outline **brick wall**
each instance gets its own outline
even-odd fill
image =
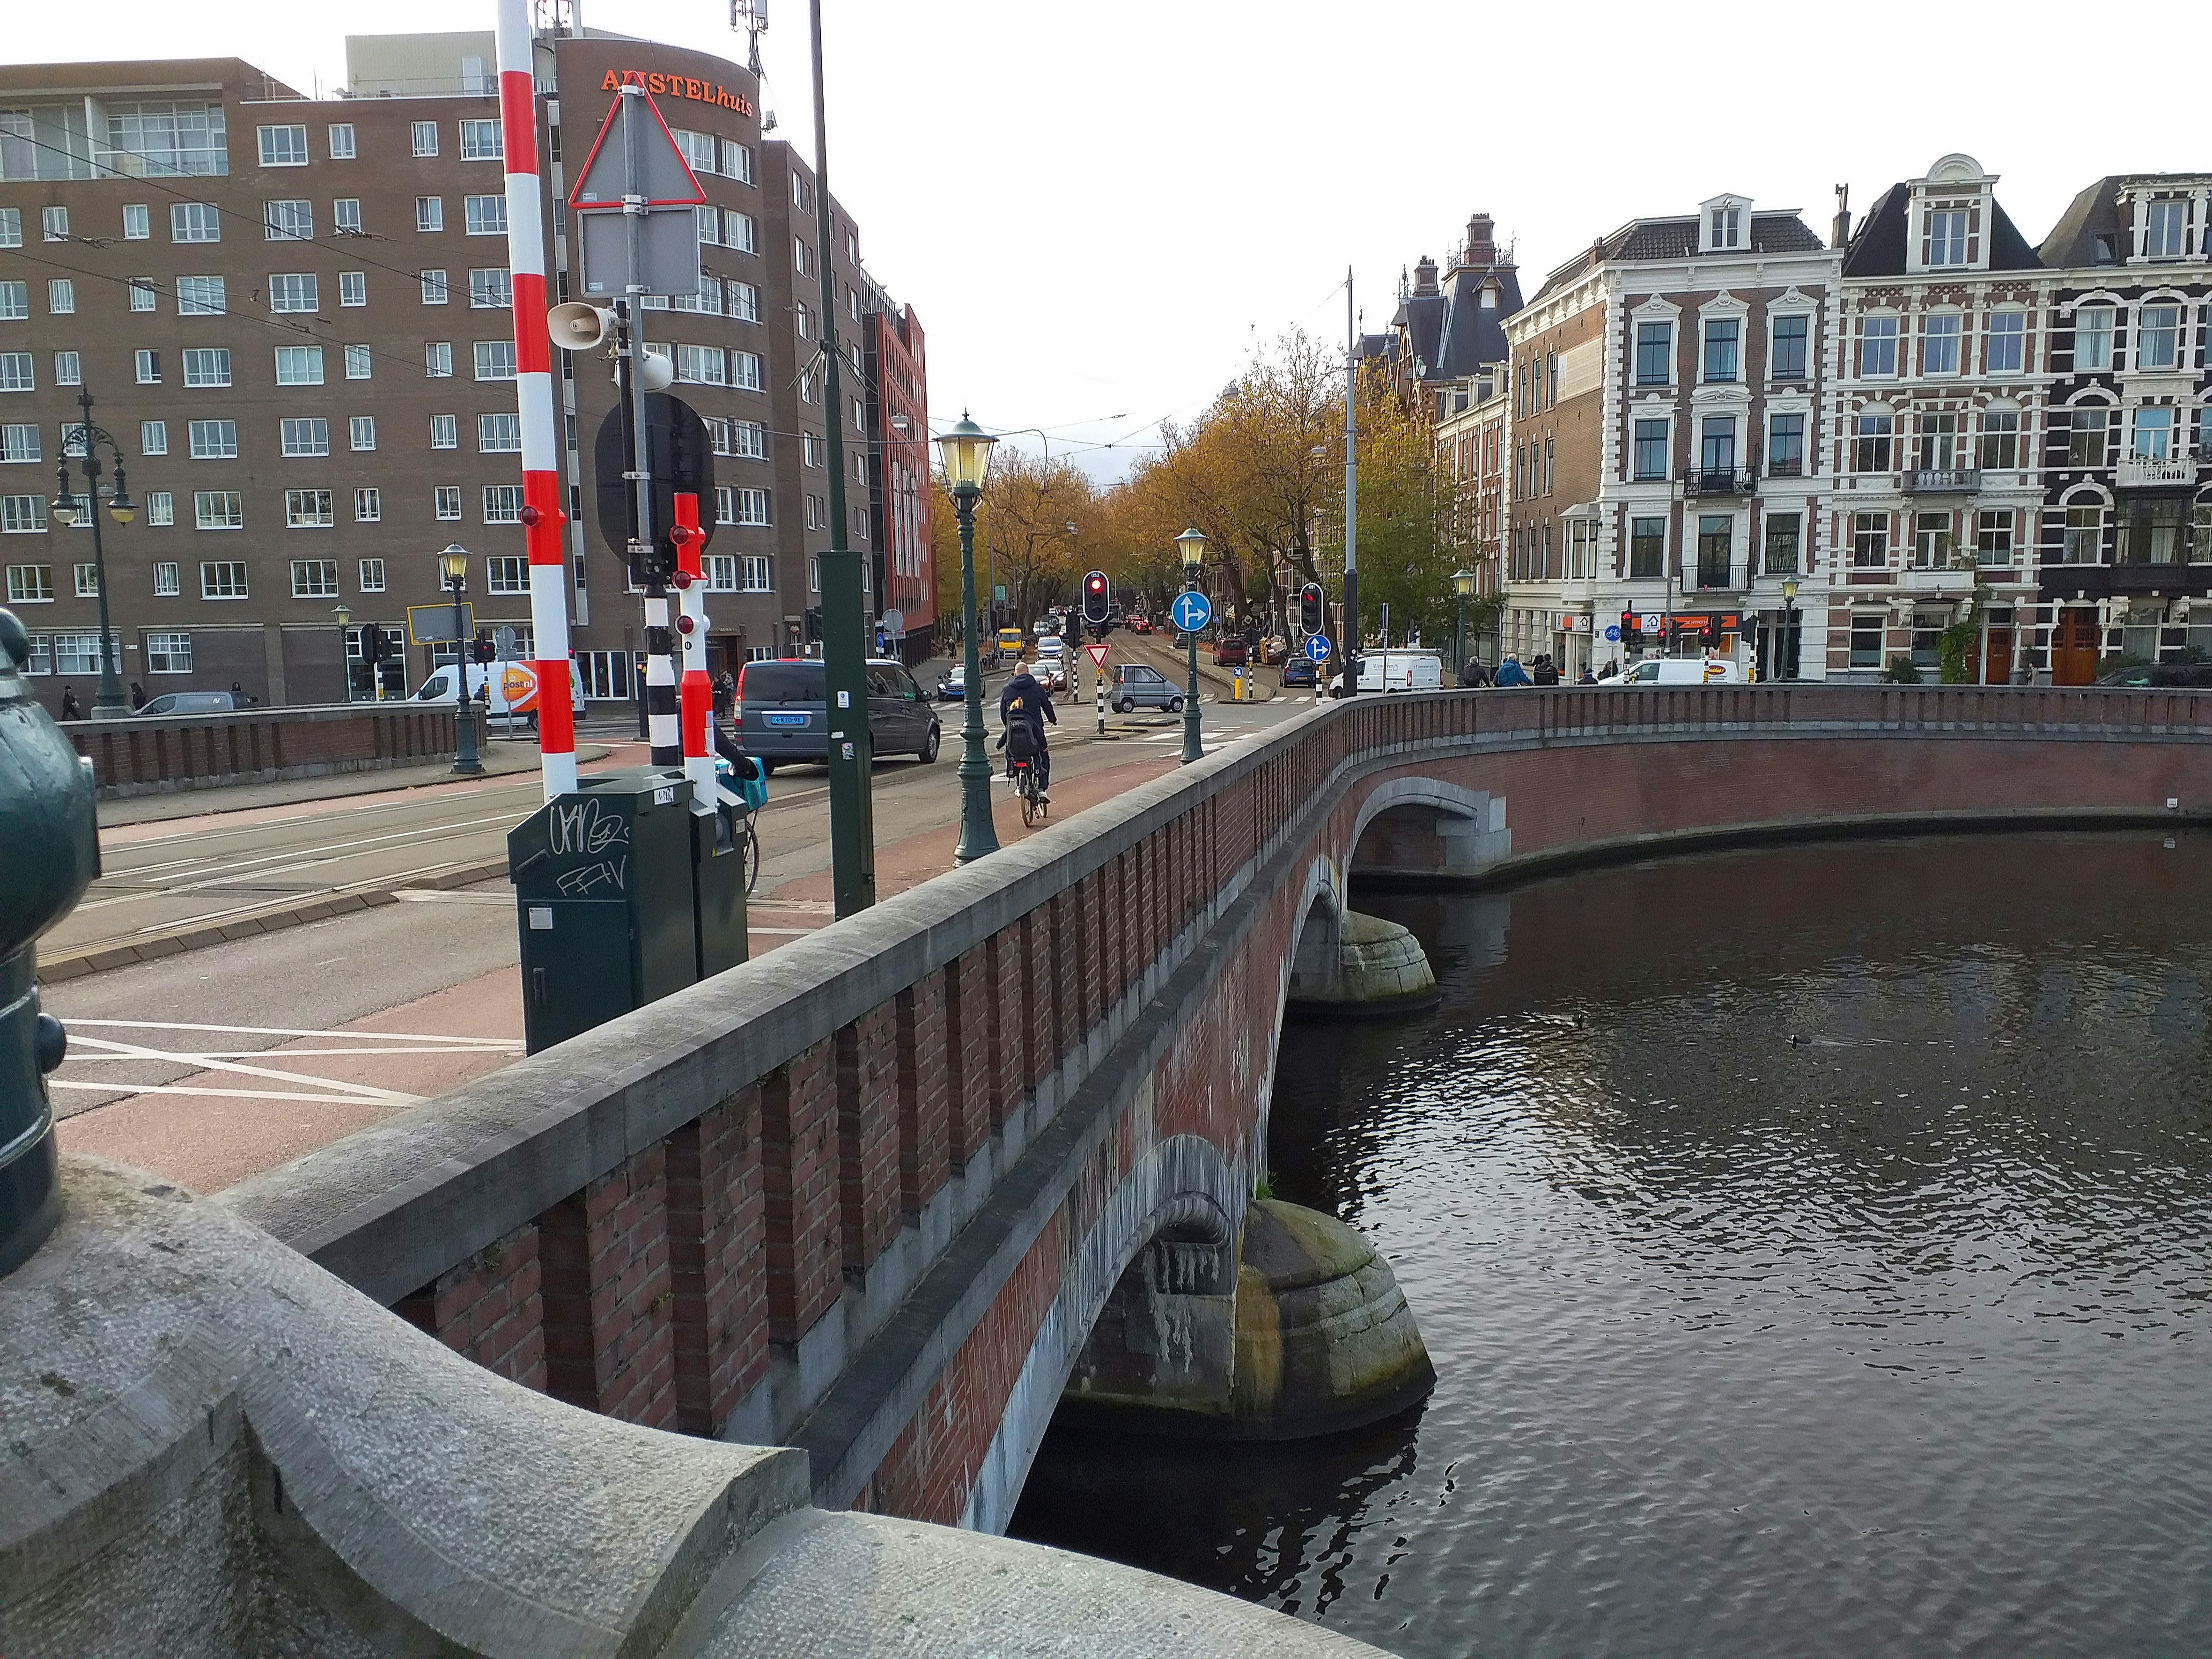
[[[79,754],[91,759],[101,797],[386,768],[453,754],[453,714],[399,704],[384,707],[372,704],[328,708],[251,710],[222,716],[167,716],[118,722],[82,720],[63,726]]]

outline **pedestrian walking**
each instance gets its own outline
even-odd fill
[[[1532,684],[1528,672],[1520,661],[1516,654],[1509,653],[1504,657],[1495,677],[1494,684],[1499,688],[1522,687]]]
[[[82,712],[72,687],[65,686],[61,701],[59,718],[65,722],[82,719]]]
[[[1555,686],[1560,683],[1560,671],[1547,653],[1537,656],[1531,670],[1531,679],[1533,684],[1539,686]]]
[[[148,699],[142,684],[134,680],[130,686],[131,706],[134,713],[143,708]]]

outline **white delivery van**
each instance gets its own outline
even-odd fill
[[[1626,673],[1612,680],[1598,683],[1621,686],[1742,684],[1746,678],[1742,667],[1735,662],[1726,659],[1669,658],[1644,659],[1632,665]]]
[[[1361,657],[1358,684],[1359,693],[1434,690],[1442,689],[1441,659],[1436,652],[1395,649],[1368,651]],[[1341,696],[1343,680],[1340,674],[1330,680],[1330,696]]]
[[[536,726],[538,690],[535,664],[526,661],[510,661],[490,664],[448,664],[434,670],[412,700],[453,706],[460,673],[465,671],[470,695],[483,702],[489,717],[502,719],[511,726],[518,719]],[[584,714],[586,707],[580,674],[573,659],[568,662],[572,712],[579,719]]]

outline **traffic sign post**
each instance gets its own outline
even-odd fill
[[[1104,734],[1106,708],[1106,684],[1103,672],[1109,647],[1103,641],[1086,645],[1085,648],[1094,665],[1097,729],[1100,735]]]
[[[1176,597],[1170,608],[1170,619],[1177,629],[1188,635],[1194,635],[1203,629],[1212,619],[1212,606],[1206,595],[1195,590],[1187,590]]]
[[[1309,637],[1303,647],[1304,655],[1317,665],[1325,661],[1331,653],[1330,641],[1326,635],[1316,633]]]

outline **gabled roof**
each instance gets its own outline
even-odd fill
[[[1504,361],[1510,354],[1504,330],[1504,322],[1522,304],[1516,270],[1510,264],[1455,269],[1449,280],[1444,296],[1446,302],[1437,356],[1427,359],[1431,380],[1460,380],[1475,374],[1481,367]],[[1497,305],[1485,309],[1480,302],[1484,285],[1494,282],[1498,290]]]
[[[2124,264],[2130,254],[2133,228],[2131,215],[2119,202],[2123,190],[2130,186],[2197,186],[2206,183],[2206,174],[2141,173],[2105,176],[2077,194],[2037,250],[2041,263],[2047,267],[2076,267]]]
[[[1907,269],[1911,185],[1903,181],[1893,185],[1878,199],[1849,240],[1842,269],[1844,276],[1905,276]],[[2037,270],[2044,264],[1992,196],[1989,270]]]
[[[1596,261],[1625,262],[1741,258],[1747,252],[1756,254],[1818,252],[1826,246],[1819,235],[1804,224],[1796,210],[1752,214],[1749,248],[1699,252],[1700,221],[1695,216],[1641,219],[1631,222],[1550,274],[1536,298],[1540,299],[1571,284],[1589,271]]]

